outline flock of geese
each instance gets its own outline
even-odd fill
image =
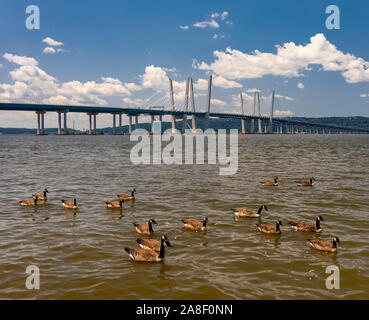
[[[160,241],[152,239],[146,239],[138,238],[136,241],[140,247],[139,249],[126,247],[124,248],[132,260],[142,262],[159,262],[164,259],[166,247],[172,247],[166,235],[162,235]],[[315,224],[303,221],[287,221],[295,231],[317,233],[322,231],[320,223],[325,220],[319,215],[316,219]],[[318,239],[308,239],[309,245],[315,249],[327,252],[336,252],[339,241],[339,237],[334,237],[332,242]],[[237,218],[260,218],[262,214],[263,210],[268,211],[267,205],[261,205],[257,211],[247,208],[231,208]],[[135,200],[136,189],[132,189],[130,193],[117,195],[118,200],[110,201],[105,202],[108,208],[115,209],[122,209],[124,202]],[[207,227],[208,217],[206,217],[201,221],[190,219],[185,219],[181,220],[185,228],[194,231],[205,231]],[[154,219],[150,219],[147,223],[133,222],[133,225],[139,234],[151,236],[154,233],[153,224],[158,224]],[[282,221],[278,220],[275,225],[263,224],[256,223],[257,230],[266,234],[277,235],[281,235],[281,229]],[[41,194],[33,194],[32,199],[19,201],[21,206],[33,206],[43,202],[47,201],[47,194],[49,191],[45,188]],[[64,208],[76,210],[78,207],[76,199],[69,201],[62,199],[61,201]],[[306,187],[313,187],[315,179],[310,177],[309,181],[295,181],[299,186]],[[261,182],[263,186],[278,186],[279,177],[275,177],[272,181]]]

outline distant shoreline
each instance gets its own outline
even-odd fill
[[[345,117],[320,117],[316,118],[304,117],[282,117],[282,119],[288,119],[313,123],[327,124],[332,125],[346,127],[352,127],[360,129],[369,129],[369,117],[359,116],[349,116]],[[215,129],[237,129],[241,130],[241,122],[237,119],[210,119],[209,126]],[[13,134],[29,134],[33,135],[36,134],[36,128],[32,129],[28,128],[20,128],[0,127],[0,134],[6,135]],[[104,128],[98,128],[97,133],[109,134],[114,132],[112,127],[106,127]],[[128,133],[128,125],[117,127],[117,133]],[[57,128],[45,128],[45,134],[57,134]],[[139,127],[147,130],[151,130],[151,123],[140,123]],[[163,122],[163,130],[171,128],[171,122]],[[75,130],[68,128],[69,133],[78,133],[80,134],[84,132],[83,130]],[[198,127],[201,128],[202,120],[198,118]],[[176,123],[179,129],[182,125],[180,120]]]

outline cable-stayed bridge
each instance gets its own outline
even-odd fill
[[[181,132],[185,133],[188,123],[187,117],[192,117],[191,128],[194,134],[197,130],[196,123],[196,119],[203,119],[204,126],[203,131],[208,130],[209,118],[238,119],[241,121],[241,134],[252,133],[287,133],[291,134],[298,133],[318,133],[323,134],[332,133],[369,133],[369,130],[357,128],[336,126],[332,125],[312,123],[284,118],[278,118],[273,116],[275,92],[272,92],[269,116],[262,116],[260,110],[260,98],[258,90],[254,92],[252,115],[245,114],[244,109],[243,95],[240,92],[240,113],[227,113],[211,112],[211,102],[212,76],[210,76],[208,82],[208,87],[205,112],[196,111],[192,78],[187,78],[186,84],[184,104],[182,109],[175,106],[172,80],[169,78],[169,96],[161,97],[150,106],[147,103],[138,108],[122,107],[109,107],[66,105],[35,104],[17,103],[0,103],[0,110],[15,111],[28,111],[35,112],[37,117],[37,134],[44,134],[45,123],[44,116],[46,112],[56,112],[58,115],[58,134],[68,134],[67,113],[86,113],[89,117],[89,134],[96,134],[96,118],[98,114],[112,114],[113,123],[113,133],[117,134],[117,116],[118,118],[118,126],[122,127],[122,116],[127,115],[129,122],[129,133],[132,133],[133,126],[136,130],[139,126],[138,118],[142,115],[151,116],[152,131],[154,131],[154,125],[155,117],[159,117],[159,121],[162,121],[163,116],[171,116],[171,120],[173,133],[176,127],[176,120],[182,120],[182,127]],[[246,124],[248,122],[249,131],[246,131]]]

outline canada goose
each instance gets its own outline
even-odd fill
[[[194,220],[190,219],[185,219],[181,220],[184,224],[184,226],[185,228],[198,231],[202,231],[206,230],[207,225],[208,221],[208,217],[204,217],[203,221]]]
[[[336,252],[337,250],[337,243],[341,242],[340,241],[338,237],[334,237],[332,242],[328,241],[312,239],[308,239],[310,246],[318,250],[330,252]]]
[[[117,208],[122,209],[124,200],[122,199],[118,200],[120,201],[108,201],[104,202],[106,203],[108,208]]]
[[[148,222],[148,224],[136,222],[133,222],[133,224],[135,227],[137,232],[141,234],[151,235],[154,231],[152,227],[152,224],[157,224],[157,223],[154,219],[150,219]]]
[[[28,206],[37,205],[38,201],[38,197],[33,198],[35,199],[29,200],[23,200],[19,201],[20,205],[23,206]]]
[[[34,199],[37,197],[39,201],[46,201],[47,199],[47,193],[49,193],[49,192],[46,188],[44,189],[42,194],[36,194],[32,195]]]
[[[281,234],[280,225],[282,225],[282,223],[279,219],[279,221],[277,221],[275,226],[271,225],[263,224],[256,224],[257,227],[259,231],[268,234]]]
[[[314,186],[314,182],[312,182],[316,180],[315,179],[313,176],[309,181],[296,181],[296,183],[300,186],[312,186],[310,187]]]
[[[143,249],[149,249],[160,252],[161,242],[153,239],[137,239],[136,241],[140,246]],[[165,237],[164,244],[164,245],[168,247],[172,247],[172,246],[168,239],[166,235],[163,235],[164,239]]]
[[[134,200],[135,198],[136,189],[132,189],[131,192],[131,194],[120,194],[116,195],[118,196],[118,198],[128,201],[126,200]]]
[[[77,202],[75,198],[74,201],[66,201],[63,199],[60,201],[63,203],[63,207],[69,209],[77,209]]]
[[[320,220],[321,221],[325,221],[324,220],[322,216],[318,216],[316,219],[316,224],[309,223],[300,221],[288,221],[288,222],[296,231],[311,232],[321,232]]]
[[[280,178],[276,177],[275,176],[274,181],[269,181],[261,182],[263,186],[278,186],[278,179]]]
[[[153,250],[151,249],[133,249],[126,247],[124,248],[125,250],[133,261],[142,262],[160,262],[164,259],[165,249],[165,236],[162,236],[161,239],[160,250],[159,254]]]
[[[233,208],[231,209],[237,217],[260,217],[262,213],[262,211],[264,208],[267,212],[268,210],[268,209],[266,205],[261,205],[256,213],[255,211],[245,208]]]

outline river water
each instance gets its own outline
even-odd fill
[[[239,137],[239,167],[236,175],[220,176],[218,165],[133,165],[129,156],[133,144],[127,136],[55,136],[1,135],[0,143],[0,298],[35,299],[343,299],[369,299],[369,198],[369,135],[252,135]],[[124,246],[137,247],[134,221],[146,221],[153,217],[158,222],[153,238],[159,239],[161,234],[166,234],[173,245],[166,253],[165,261],[158,264],[146,264],[131,262]],[[314,222],[317,214],[324,217],[322,234],[304,234],[290,230],[286,220],[295,219]],[[341,241],[336,254],[324,253],[309,248],[306,238],[330,239],[337,235]],[[135,203],[126,203],[122,213],[107,209],[104,200],[114,200],[116,193],[128,193],[133,186],[137,191]],[[230,208],[244,206],[255,210],[262,204],[267,204],[269,211],[260,219],[236,220]],[[210,219],[206,233],[185,231],[180,219],[187,218],[202,219],[205,215]],[[257,232],[255,222],[273,223],[282,219],[282,236],[268,236]],[[47,203],[32,207],[21,207],[18,202],[42,191],[45,186],[50,191]],[[327,290],[326,285],[326,268],[332,264],[340,268],[340,289]],[[25,285],[28,265],[36,265],[40,271],[40,290],[28,290]],[[75,196],[80,206],[76,214],[62,208],[60,199],[72,200]],[[294,181],[313,177],[317,179],[315,188],[298,188]],[[275,176],[280,177],[280,185],[275,188],[262,187],[259,181],[270,180]]]

